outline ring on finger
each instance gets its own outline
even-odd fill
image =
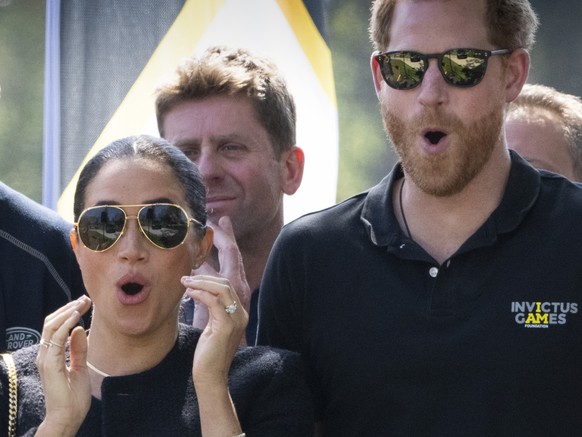
[[[44,338],[41,338],[40,343],[40,345],[48,349],[50,346],[50,342],[45,340]]]
[[[49,342],[50,346],[54,346],[59,348],[63,348],[64,345],[54,342],[51,339]]]
[[[229,314],[231,314],[235,313],[237,309],[237,304],[234,300],[232,304],[225,307],[225,311]]]

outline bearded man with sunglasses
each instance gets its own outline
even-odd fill
[[[386,130],[401,160],[389,175],[376,186],[329,209],[305,216],[286,226],[273,248],[261,287],[258,342],[301,352],[310,364],[323,436],[578,436],[582,427],[580,401],[582,390],[582,316],[579,311],[582,297],[582,233],[578,222],[582,216],[582,190],[564,179],[541,174],[506,147],[503,130],[506,107],[519,93],[528,76],[530,50],[538,22],[528,0],[378,0],[373,3],[370,30],[375,52],[371,58],[372,73]]]

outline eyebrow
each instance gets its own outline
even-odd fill
[[[251,142],[255,142],[252,137],[238,132],[234,132],[230,133],[210,135],[210,141],[213,143],[236,142],[245,144]],[[178,148],[196,147],[200,147],[202,142],[199,138],[179,138],[171,142]]]
[[[197,139],[196,140],[192,139],[188,139],[184,138],[186,139],[179,139],[171,142],[178,148],[193,147],[199,147],[201,142]]]

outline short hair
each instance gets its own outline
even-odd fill
[[[296,143],[296,110],[294,100],[287,87],[286,81],[274,63],[266,57],[242,48],[231,48],[224,46],[212,46],[198,56],[187,58],[177,69],[174,79],[160,86],[156,91],[156,116],[160,134],[164,137],[163,126],[164,118],[175,106],[185,101],[198,100],[213,96],[234,95],[245,95],[250,98],[259,121],[269,134],[276,157],[280,157],[281,153],[292,148]]]
[[[486,24],[490,43],[497,48],[513,50],[520,48],[529,50],[533,46],[539,21],[528,0],[486,0]],[[369,29],[370,39],[375,50],[384,51],[390,43],[390,34],[391,22],[395,5],[400,0],[374,0],[372,5]],[[437,0],[411,0],[415,1],[439,1]]]
[[[582,181],[582,99],[577,96],[560,92],[552,87],[539,84],[525,84],[517,98],[509,104],[508,110],[508,114],[523,115],[526,119],[536,116],[536,110],[546,111],[554,115],[560,120],[563,125],[564,137],[566,141],[570,155],[573,161],[575,174],[578,179]]]
[[[77,221],[81,213],[86,207],[85,203],[87,187],[106,164],[115,160],[132,159],[147,159],[167,165],[168,169],[173,173],[183,189],[189,212],[197,221],[205,225],[207,217],[206,208],[206,192],[201,175],[196,165],[191,161],[176,147],[164,139],[146,135],[125,137],[113,142],[95,154],[82,169],[76,187],[74,199],[74,220]],[[204,233],[205,227],[195,227]]]

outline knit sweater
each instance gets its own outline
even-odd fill
[[[90,409],[77,435],[88,436],[201,436],[201,430],[197,398],[192,379],[193,354],[201,331],[181,324],[178,338],[174,347],[157,366],[144,372],[126,376],[104,378],[101,389],[103,399],[92,398]],[[264,347],[249,347],[237,350],[229,375],[229,389],[243,430],[247,436],[312,436],[313,417],[311,397],[305,379],[303,366],[299,355],[288,351]],[[13,354],[18,374],[18,418],[17,435],[32,436],[45,416],[44,399],[41,382],[35,361],[39,345],[19,350]],[[0,426],[5,429],[8,413],[8,379],[5,366],[0,366]]]

